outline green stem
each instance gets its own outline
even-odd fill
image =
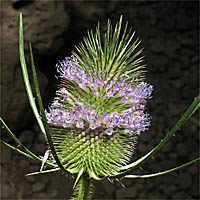
[[[91,195],[92,189],[92,181],[88,176],[88,175],[84,173],[85,174],[82,174],[75,189],[73,200],[89,200]]]

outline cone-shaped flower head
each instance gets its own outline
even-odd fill
[[[153,87],[149,84],[143,82],[144,76],[144,66],[141,65],[142,59],[139,55],[141,51],[134,53],[139,43],[138,40],[132,43],[133,34],[127,30],[127,23],[123,33],[121,33],[122,17],[116,26],[113,33],[110,22],[108,21],[107,31],[102,42],[98,25],[95,35],[91,32],[77,48],[78,53],[73,53],[72,57],[66,57],[65,60],[59,62],[56,66],[61,82],[57,91],[54,101],[46,114],[56,151],[65,169],[72,173],[87,172],[92,178],[96,179],[116,174],[122,166],[129,162],[133,154],[134,146],[137,136],[142,132],[148,129],[150,125],[150,116],[144,110],[147,99],[151,98]]]

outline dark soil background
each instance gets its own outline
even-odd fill
[[[94,29],[98,21],[100,21],[102,31],[105,31],[108,17],[114,25],[119,19],[120,15],[124,15],[124,21],[129,21],[129,25],[136,31],[136,36],[142,40],[140,47],[144,49],[145,61],[148,71],[146,80],[154,86],[153,98],[148,103],[147,110],[152,116],[152,125],[149,131],[142,133],[139,139],[133,159],[137,159],[149,151],[164,137],[166,133],[181,116],[197,94],[199,89],[199,1],[89,1],[25,1],[13,0],[11,1],[2,1],[1,8],[1,116],[21,141],[32,151],[38,155],[44,155],[46,145],[27,100],[19,63],[18,42],[18,23],[19,11],[23,12],[24,26],[24,35],[26,43],[26,54],[28,55],[28,42],[32,43],[39,80],[45,107],[51,104],[58,81],[55,77],[55,63],[66,56],[70,56],[70,53],[86,34],[88,29]],[[1,145],[1,199],[69,199],[72,193],[72,188],[74,180],[59,173],[26,177],[25,174],[39,170],[41,164],[28,159]],[[95,191],[92,199],[199,199],[199,162],[190,166],[167,175],[143,180],[122,180],[123,188],[119,182],[112,184],[107,181],[95,184]],[[159,153],[140,170],[134,174],[147,174],[165,170],[172,168],[199,157],[199,120],[197,112]],[[3,129],[1,133],[1,138],[13,145],[13,141]],[[29,59],[27,55],[27,63]]]

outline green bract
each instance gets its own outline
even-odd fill
[[[134,141],[136,141],[136,136],[128,136],[119,131],[114,137],[106,136],[100,136],[97,140],[95,134],[90,136],[90,133],[83,135],[81,131],[78,133],[77,131],[72,134],[65,129],[61,128],[54,127],[50,127],[50,132],[53,134],[52,138],[54,142],[54,145],[62,164],[66,169],[68,171],[72,173],[87,172],[91,178],[93,178],[97,180],[103,177],[114,175],[119,172],[121,167],[127,163],[128,160],[129,162],[134,148]]]

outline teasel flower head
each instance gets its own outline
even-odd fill
[[[54,145],[59,158],[65,169],[71,173],[76,174],[85,172],[92,178],[97,180],[103,177],[108,177],[119,172],[121,167],[130,162],[134,152],[134,147],[138,136],[149,128],[151,116],[145,112],[145,107],[147,100],[151,98],[153,87],[144,81],[145,66],[142,65],[143,59],[140,55],[142,50],[136,51],[140,42],[138,39],[133,42],[134,33],[128,30],[128,24],[126,24],[122,33],[122,16],[112,32],[111,22],[108,20],[107,31],[102,38],[100,34],[99,25],[97,26],[96,33],[88,32],[88,36],[84,38],[84,42],[77,47],[77,53],[73,52],[71,57],[67,57],[56,65],[57,72],[60,79],[60,83],[53,102],[46,113],[47,118]]]

